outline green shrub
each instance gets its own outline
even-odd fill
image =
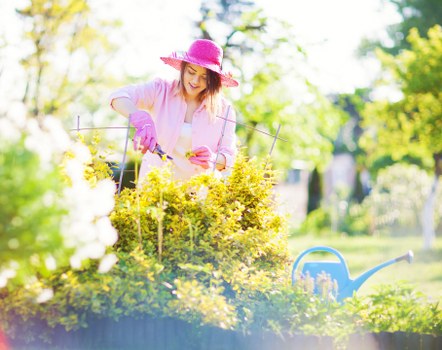
[[[358,332],[395,332],[399,331],[412,333],[416,333],[442,335],[442,310],[439,304],[430,300],[423,294],[414,290],[410,285],[400,284],[380,285],[375,292],[368,296],[348,299],[345,308],[349,315],[353,315],[353,322],[348,322],[355,328],[351,331]]]
[[[183,183],[173,181],[167,170],[157,170],[149,173],[147,181],[138,189],[133,190],[125,189],[117,200],[111,219],[119,234],[119,239],[115,247],[117,251],[130,251],[140,245],[147,256],[155,257],[174,273],[181,273],[179,265],[185,263],[200,265],[210,264],[214,270],[222,269],[224,274],[241,263],[248,267],[253,266],[276,272],[283,270],[288,261],[286,222],[275,212],[272,197],[272,179],[269,170],[261,169],[259,164],[249,161],[239,160],[229,177],[225,182],[210,175],[201,175]]]
[[[87,177],[88,165],[93,157],[86,146],[72,141],[66,133],[58,120],[48,117],[38,121],[34,118],[27,118],[22,114],[3,116],[0,119],[0,252],[2,257],[0,263],[0,289],[9,283],[24,283],[40,274],[47,275],[58,266],[65,266],[73,263],[80,264],[82,260],[89,258],[100,258],[108,245],[112,245],[117,237],[107,216],[113,207],[114,184],[107,179],[96,177],[97,172],[92,171],[91,176]],[[98,201],[101,206],[95,206]]]
[[[300,234],[304,234],[325,235],[331,233],[332,229],[332,225],[330,213],[326,208],[321,207],[317,209],[312,211],[311,211],[301,225],[297,228],[295,233]]]
[[[370,217],[369,212],[367,206],[359,204],[355,202],[350,202],[347,210],[345,215],[340,223],[339,231],[349,236],[366,235],[370,234]]]
[[[396,164],[379,171],[379,172],[370,195],[365,198],[362,204],[366,207],[370,214],[374,234],[417,233],[420,231],[420,215],[425,201],[431,187],[432,179],[427,172],[414,165]],[[439,182],[435,211],[435,227],[441,221],[442,213],[442,187]]]
[[[440,309],[422,299],[411,297],[407,290],[383,290],[367,299],[349,299],[347,304],[341,305],[335,302],[328,292],[321,297],[312,294],[312,289],[298,283],[292,286],[290,282],[290,259],[287,247],[287,224],[274,208],[272,187],[274,183],[273,172],[258,161],[245,159],[240,155],[229,177],[221,179],[208,175],[200,175],[184,183],[173,181],[168,169],[156,170],[148,174],[148,181],[133,189],[124,189],[117,199],[110,217],[119,235],[118,243],[107,249],[107,256],[115,256],[117,263],[105,273],[97,260],[88,260],[78,268],[59,268],[53,273],[31,281],[26,286],[0,289],[0,326],[10,337],[30,340],[41,338],[49,341],[56,326],[62,326],[69,330],[87,327],[91,319],[104,318],[117,320],[124,316],[136,317],[173,317],[188,321],[195,326],[208,325],[244,331],[261,330],[334,336],[340,343],[353,331],[367,329],[378,331],[394,329],[378,320],[386,317],[391,321],[417,302],[413,318],[399,323],[395,329],[442,334]],[[95,169],[104,174],[100,166],[92,164],[88,179],[100,179],[102,175],[94,175]],[[41,298],[47,290],[52,291],[52,297]],[[401,303],[407,307],[401,310]]]
[[[33,319],[45,322],[50,326],[61,325],[69,329],[87,326],[88,315],[92,314],[116,319],[122,315],[135,315],[150,314],[159,317],[174,316],[196,323],[207,323],[226,328],[235,328],[237,321],[236,296],[248,294],[252,298],[258,297],[263,289],[287,283],[289,260],[287,242],[286,221],[274,211],[272,186],[274,181],[272,171],[256,160],[246,160],[240,156],[230,176],[225,180],[209,175],[201,175],[183,183],[173,181],[167,169],[152,171],[144,184],[134,189],[125,189],[117,198],[111,220],[119,235],[119,240],[107,253],[116,255],[118,262],[107,274],[97,272],[97,263],[91,262],[76,270],[58,270],[50,277],[40,279],[26,288],[3,291],[0,306],[3,311],[0,319],[6,330],[14,331],[14,320],[31,328]],[[53,290],[53,297],[41,304],[35,302],[41,290]],[[224,311],[214,312],[214,306]]]

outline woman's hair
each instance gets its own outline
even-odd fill
[[[220,96],[222,89],[222,85],[221,78],[219,74],[207,68],[206,81],[207,88],[201,92],[199,96],[199,101],[201,102],[206,98],[206,107],[209,113],[211,119],[213,121],[220,109],[219,102]],[[181,65],[180,76],[180,92],[184,97],[186,93],[183,83],[185,68],[189,63],[182,61]]]

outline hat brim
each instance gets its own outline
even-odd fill
[[[177,57],[169,56],[167,57],[159,57],[163,62],[169,65],[178,70],[182,69],[181,68],[181,64],[183,61],[192,64],[198,65],[208,69],[220,75],[222,85],[229,87],[237,87],[240,83],[234,79],[228,74],[219,69],[218,65],[210,64],[205,64],[204,62],[200,62],[191,58],[193,57]]]

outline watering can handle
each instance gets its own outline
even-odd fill
[[[295,261],[293,265],[291,277],[292,279],[292,285],[294,284],[295,280],[295,273],[302,258],[307,255],[314,252],[323,251],[331,253],[337,256],[342,264],[346,267],[346,263],[344,258],[340,252],[333,248],[326,246],[317,246],[310,248],[301,253]]]

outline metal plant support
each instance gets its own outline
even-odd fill
[[[129,140],[129,136],[131,127],[129,119],[128,120],[127,126],[115,126],[93,127],[80,127],[80,116],[77,116],[77,124],[75,129],[70,129],[70,131],[76,131],[78,132],[86,130],[98,130],[121,129],[126,129],[126,135],[124,145],[124,149],[122,159],[120,166],[120,171],[118,187],[118,195],[120,195],[122,186],[125,169],[127,154],[127,149]],[[269,156],[271,156],[275,145],[277,140],[287,142],[287,140],[280,137],[279,134],[282,125],[279,124],[275,135],[240,122],[231,120],[227,118],[230,110],[230,106],[229,106],[225,117],[216,116],[224,121],[220,143],[221,144],[223,140],[224,136],[225,129],[227,122],[235,123],[236,125],[240,125],[265,135],[273,137],[273,141],[269,152]],[[216,164],[219,154],[219,149],[216,156],[215,165],[214,163],[213,172],[216,170]]]

